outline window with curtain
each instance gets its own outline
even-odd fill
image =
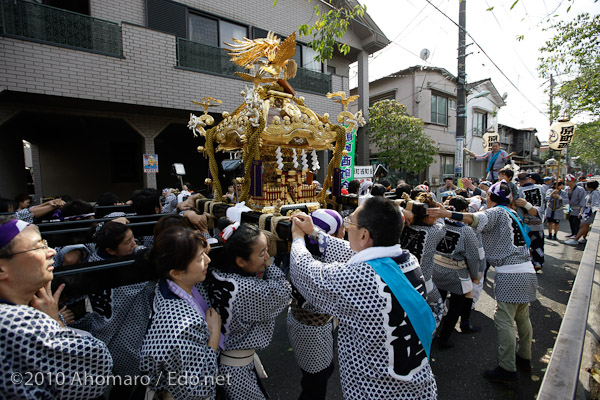
[[[436,124],[447,125],[448,105],[448,101],[447,97],[432,94],[431,101],[431,122]]]
[[[448,155],[440,155],[440,173],[442,177],[453,176],[454,176],[454,156]]]
[[[481,137],[487,130],[487,113],[484,113],[475,111],[474,113],[473,122],[473,136],[476,136]]]

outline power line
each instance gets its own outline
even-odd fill
[[[500,68],[491,58],[487,53],[467,30],[465,28],[465,32],[474,43],[478,47],[494,66],[511,85],[516,89],[518,93],[522,95],[525,100],[541,114],[546,115],[546,113],[541,111],[528,97],[524,95],[521,91]],[[433,4],[432,4],[430,0],[426,0],[428,3],[460,29],[463,29],[453,20],[446,14]]]

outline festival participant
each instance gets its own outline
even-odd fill
[[[143,250],[145,247],[137,244],[132,231],[126,224],[113,221],[109,221],[102,226],[96,237],[96,251],[90,257],[89,262],[116,259],[131,256],[134,252]]]
[[[483,161],[487,162],[486,174],[486,179],[492,182],[496,182],[499,178],[498,173],[506,164],[510,162],[510,155],[504,150],[500,150],[500,142],[492,142],[492,150],[486,153],[481,155],[477,155],[470,150],[465,148],[465,152],[470,155],[474,157],[476,161]]]
[[[165,398],[167,392],[174,400],[196,399],[215,399],[216,389],[221,318],[214,308],[209,308],[204,298],[197,291],[195,285],[204,281],[206,277],[210,260],[208,256],[209,246],[201,234],[188,228],[173,225],[158,236],[151,253],[151,258],[155,266],[157,274],[160,278],[155,290],[152,320],[141,349],[140,370],[151,378],[150,390],[155,391],[158,398]]]
[[[564,189],[564,183],[561,181],[557,181],[552,185],[551,189],[547,191],[546,197],[547,207],[545,211],[545,215],[548,221],[548,239],[552,239],[557,240],[557,233],[559,229],[560,220],[564,219],[564,213],[563,211],[564,205],[568,203],[568,196]],[[554,232],[554,235],[551,233]]]
[[[15,197],[14,201],[16,205],[16,211],[19,211],[24,209],[29,208],[31,201],[31,197],[27,194],[21,193]]]
[[[349,247],[357,253],[346,261],[325,264],[314,259],[305,246],[304,235],[313,233],[314,226],[310,217],[300,214],[293,217],[292,234],[294,238],[291,253],[291,276],[301,294],[321,312],[333,315],[339,319],[338,339],[340,371],[344,399],[366,399],[374,396],[378,399],[437,399],[437,388],[428,358],[435,322],[425,300],[424,280],[416,258],[398,245],[402,224],[402,215],[397,205],[384,197],[373,197],[357,208],[353,214],[344,220],[349,239]],[[348,248],[347,242],[317,231],[312,235],[317,237],[320,249],[332,257],[341,249]]]
[[[453,195],[454,191],[458,188],[455,184],[454,186],[454,181],[453,177],[445,177],[444,180],[444,185],[441,186],[437,189],[436,194],[438,199],[442,199],[442,197],[446,197],[447,196],[442,196],[442,193],[447,192],[451,192]]]
[[[571,239],[575,238],[579,230],[580,224],[579,214],[582,208],[585,204],[586,190],[576,184],[577,181],[575,176],[571,174],[568,174],[565,179],[567,188],[565,189],[568,199],[568,216],[571,232],[567,239]]]
[[[334,325],[332,315],[319,313],[318,309],[309,302],[292,285],[292,303],[288,311],[287,324],[288,337],[292,346],[297,363],[301,369],[302,375],[301,385],[302,389],[299,399],[325,399],[328,381],[334,369],[333,356],[334,339],[333,335]],[[336,211],[328,209],[319,209],[310,214],[313,223],[318,232],[322,231],[337,238],[343,239],[345,231],[342,218]],[[333,252],[323,248],[324,252],[322,254],[316,237],[306,236],[307,245],[314,257],[325,262],[338,261],[342,258],[347,260],[355,253],[347,247]],[[291,259],[292,264],[295,259]]]
[[[472,292],[473,288],[473,282],[479,282],[479,271],[481,264],[480,255],[482,251],[475,233],[470,227],[460,222],[445,219],[445,235],[436,248],[436,253],[433,258],[434,265],[432,278],[441,295],[444,302],[449,291],[451,293],[448,312],[443,319],[438,341],[438,346],[442,348],[450,348],[455,345],[449,340],[460,315],[464,309],[470,310],[473,302]],[[468,207],[468,201],[463,196],[455,196],[449,200],[449,207],[455,212],[464,212]],[[461,320],[461,333],[476,333],[481,329],[470,324],[468,318]]]
[[[400,240],[400,245],[416,257],[421,267],[425,281],[427,293],[426,299],[431,309],[436,320],[436,326],[440,324],[444,311],[444,303],[434,281],[432,280],[434,264],[434,259],[435,250],[445,236],[445,225],[443,221],[425,214],[426,208],[438,206],[432,197],[430,193],[423,192],[415,200],[423,205],[422,214],[418,212],[414,212],[414,219],[411,225],[405,225],[402,232]]]
[[[530,246],[530,251],[532,262],[536,271],[542,270],[545,256],[544,249],[544,232],[543,221],[545,214],[545,208],[546,200],[544,197],[542,186],[535,183],[536,181],[534,174],[528,173],[520,173],[518,176],[519,183],[518,192],[518,198],[512,198],[517,211],[524,222],[530,229],[528,235],[531,241]],[[525,208],[528,205],[534,209]]]
[[[57,399],[78,400],[94,398],[102,394],[113,365],[111,356],[105,344],[90,335],[66,327],[60,318],[57,305],[64,285],[60,286],[53,295],[50,287],[53,276],[53,258],[56,253],[41,237],[37,227],[8,216],[0,216],[0,327],[0,352],[2,360],[2,371],[0,375],[0,397],[8,399]],[[36,380],[34,384],[28,385],[27,380],[30,375],[34,377],[41,372],[44,380]],[[15,380],[15,376],[24,378],[20,382]]]
[[[514,172],[511,167],[507,165],[498,172],[498,180],[503,181],[509,185],[511,191],[512,201],[516,200],[519,196],[518,195],[518,189],[517,185],[513,182]]]
[[[258,378],[266,376],[255,351],[266,348],[271,343],[276,317],[289,305],[291,288],[282,271],[273,264],[269,266],[270,259],[266,236],[254,225],[236,223],[224,229],[221,236],[226,242],[223,250],[226,257],[226,264],[218,265],[211,272],[207,287],[213,306],[218,312],[223,320],[222,333],[226,335],[224,346],[219,359],[219,370],[221,374],[230,377],[229,384],[223,387],[229,400],[244,400],[265,399],[266,395]]]
[[[439,208],[429,208],[426,213],[437,218],[449,218],[463,222],[482,234],[482,239],[486,257],[490,264],[495,267],[496,273],[494,290],[497,306],[494,318],[498,334],[498,367],[492,370],[486,370],[484,376],[488,379],[498,382],[512,382],[518,380],[517,367],[527,371],[531,371],[531,354],[532,330],[529,314],[529,303],[536,299],[537,276],[530,259],[527,234],[523,225],[516,213],[508,207],[511,201],[511,192],[506,182],[498,182],[490,188],[488,195],[488,210],[475,213],[458,213]],[[517,352],[514,325],[516,320],[519,337]]]
[[[596,213],[600,208],[600,192],[597,190],[599,185],[598,181],[587,181],[585,187],[586,191],[588,192],[585,199],[585,205],[581,210],[579,216],[581,220],[581,225],[579,231],[574,239],[569,239],[563,243],[575,245],[573,244],[585,243],[587,234],[588,234],[590,225],[593,223]]]
[[[552,185],[554,182],[554,177],[552,176],[547,176],[543,178],[543,181],[542,188],[544,195],[544,199],[545,197],[545,195],[548,190]]]
[[[43,217],[43,216],[56,211],[66,204],[66,202],[59,198],[57,199],[50,200],[41,204],[22,209],[16,212],[15,215],[16,218],[24,221],[30,223],[34,223],[34,218],[37,219]]]

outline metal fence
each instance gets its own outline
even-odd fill
[[[231,62],[226,49],[211,46],[177,37],[177,66],[201,72],[208,72],[229,77],[234,77],[234,72],[247,72],[245,69]],[[317,72],[301,68],[298,68],[296,77],[290,79],[290,84],[297,90],[324,94],[331,91],[331,75]]]
[[[4,35],[49,44],[89,51],[107,55],[122,56],[122,39],[120,26],[116,23],[95,18],[85,15],[45,5],[19,0],[0,0],[0,33]]]
[[[578,382],[585,336],[588,324],[588,316],[600,239],[600,218],[597,217],[588,235],[587,243],[578,269],[577,274],[567,307],[546,372],[537,397],[538,400],[565,400],[575,398]]]

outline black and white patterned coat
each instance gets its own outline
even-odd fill
[[[147,331],[149,319],[151,315],[155,289],[155,282],[143,282],[106,290],[89,296],[87,302],[92,311],[73,324],[77,328],[88,331],[94,336],[106,343],[110,350],[114,360],[113,375],[130,376],[139,375],[139,356],[141,347]]]
[[[175,400],[200,399],[214,399],[216,395],[216,388],[215,383],[218,370],[217,353],[207,344],[210,337],[207,323],[202,315],[186,301],[175,295],[168,287],[165,280],[161,280],[155,289],[154,310],[151,325],[144,340],[141,352],[140,370],[149,376],[152,382],[149,388],[156,391],[165,390],[171,394]]]
[[[333,315],[340,320],[338,339],[340,370],[344,399],[437,399],[437,389],[434,377],[424,350],[404,311],[387,286],[368,263],[349,264],[342,262],[323,263],[314,259],[302,241],[295,240],[292,245],[291,256],[291,276],[301,294],[321,312]],[[425,298],[424,280],[416,258],[404,250],[399,257],[394,259],[418,292]],[[342,240],[319,233],[319,239],[324,235],[328,250],[347,248],[347,244]]]
[[[445,225],[440,218],[432,225],[405,225],[402,232],[400,242],[402,248],[407,250],[416,257],[421,267],[427,288],[427,301],[431,308],[437,325],[438,327],[444,314],[444,305],[439,292],[435,284],[432,279],[434,264],[433,259],[437,246],[441,242],[445,235]]]
[[[474,214],[479,219],[475,230],[482,234],[482,240],[487,260],[493,267],[499,267],[526,263],[530,261],[530,255],[518,225],[505,209],[494,207]],[[495,279],[495,296],[497,301],[512,303],[528,303],[536,299],[537,278],[532,266],[532,273],[497,273]]]
[[[543,232],[544,228],[543,221],[545,217],[546,203],[546,195],[543,189],[542,185],[528,183],[518,187],[518,197],[523,198],[533,205],[538,212],[534,219],[535,220],[539,219],[540,223],[534,224],[528,224],[532,231],[539,232]],[[528,211],[519,206],[519,213],[523,215]]]
[[[445,221],[446,229],[445,235],[436,248],[437,254],[459,261],[463,260],[467,263],[467,268],[459,270],[449,268],[439,265],[434,261],[433,276],[433,280],[437,288],[446,291],[457,294],[464,294],[461,281],[466,280],[471,281],[471,277],[477,277],[481,266],[480,254],[484,251],[479,245],[479,241],[474,231],[468,225],[447,220]]]
[[[333,331],[333,320],[321,326],[313,326],[302,323],[295,318],[291,308],[288,310],[287,323],[288,336],[293,349],[295,357],[300,368],[305,371],[313,374],[321,371],[329,367],[333,359],[333,348],[334,344]],[[321,256],[316,258],[324,263],[333,262],[347,262],[355,252],[350,249],[349,242],[345,241],[333,243],[344,245],[328,247],[324,236],[319,236],[318,246]],[[304,310],[316,314],[320,314],[317,307],[308,302],[294,286],[292,288],[292,301]],[[292,285],[294,285],[293,277],[291,277]],[[294,259],[289,259],[292,264]]]
[[[0,399],[28,399],[32,400],[49,399],[82,400],[95,398],[103,394],[107,378],[111,373],[113,363],[108,349],[104,343],[93,337],[69,328],[64,328],[46,314],[29,306],[0,303],[0,361],[2,368],[0,375]],[[16,383],[11,381],[12,374],[21,374],[24,382]]]
[[[212,305],[219,313],[222,319],[222,333],[226,335],[224,343],[224,350],[230,350],[263,349],[270,344],[275,326],[275,318],[290,304],[291,286],[282,271],[275,265],[267,267],[261,278],[254,275],[212,270],[212,275],[207,287]],[[264,395],[260,389],[254,371],[254,362],[244,367],[238,367],[219,364],[220,374],[229,376],[231,385],[223,386],[229,398],[233,400],[239,399],[244,400],[263,399]]]

